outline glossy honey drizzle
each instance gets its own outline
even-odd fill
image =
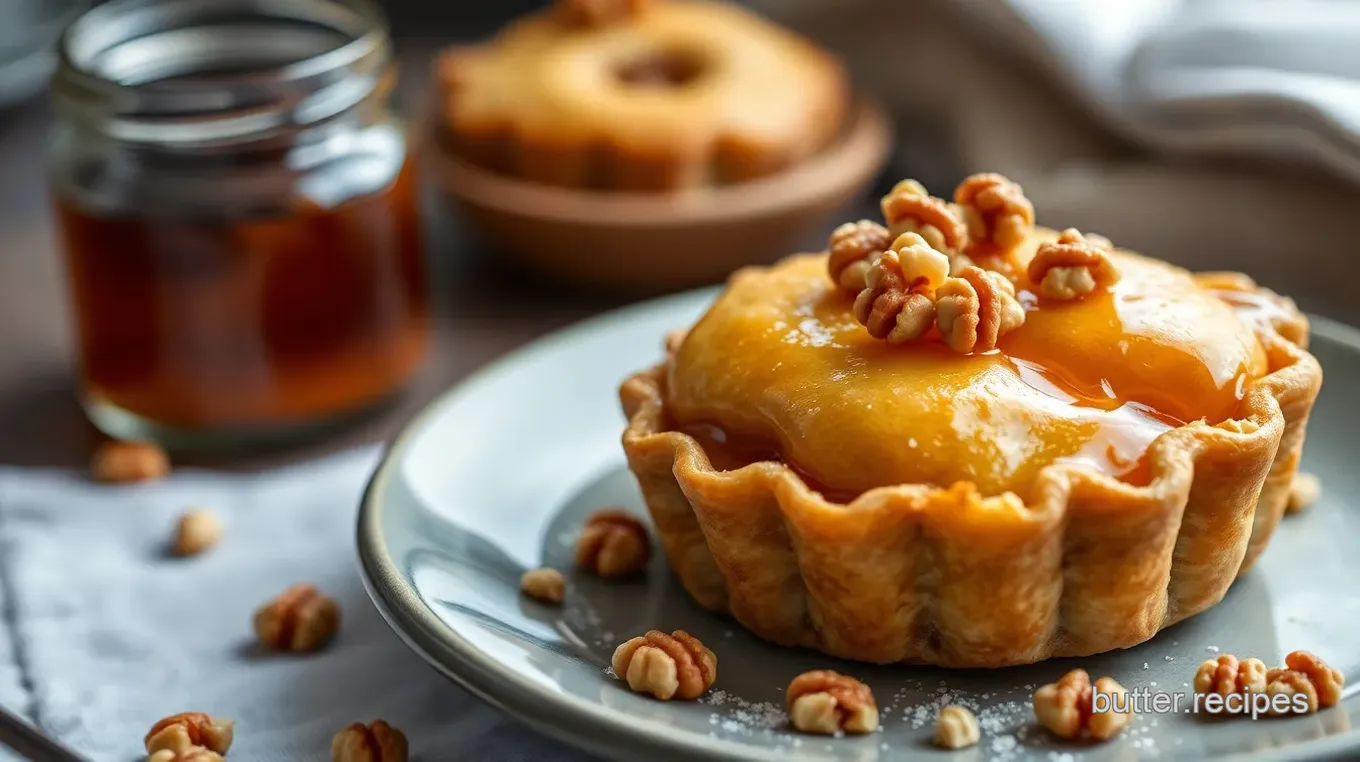
[[[1061,306],[1020,293],[1030,319],[991,353],[963,356],[930,339],[905,348],[872,340],[848,315],[848,296],[836,294],[817,269],[820,257],[794,258],[770,270],[740,275],[706,318],[694,327],[672,366],[668,401],[681,429],[697,439],[720,470],[760,461],[783,462],[829,498],[847,500],[872,487],[901,483],[949,484],[971,480],[986,494],[1010,489],[1023,495],[1041,468],[1055,462],[1091,468],[1132,483],[1147,482],[1146,452],[1156,437],[1191,420],[1221,421],[1233,416],[1251,382],[1265,372],[1264,353],[1252,329],[1255,318],[1239,311],[1264,312],[1272,304],[1245,298],[1230,301],[1197,286],[1186,272],[1151,260],[1123,255],[1124,278],[1113,291]]]

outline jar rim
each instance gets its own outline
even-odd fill
[[[53,106],[62,117],[120,141],[173,147],[228,144],[296,131],[348,112],[391,83],[392,55],[387,19],[370,0],[113,0],[85,12],[63,33],[58,46],[58,64],[52,87]]]

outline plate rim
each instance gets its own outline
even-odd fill
[[[533,341],[478,369],[438,395],[412,417],[384,449],[379,464],[363,490],[357,525],[357,543],[361,580],[383,619],[404,643],[439,672],[490,705],[565,743],[614,758],[631,759],[640,754],[666,754],[685,759],[720,760],[764,760],[753,748],[706,735],[702,744],[690,733],[662,726],[655,731],[637,729],[621,712],[568,694],[547,692],[487,655],[445,624],[429,608],[407,582],[394,558],[387,552],[381,524],[384,491],[404,453],[433,417],[480,381],[506,371],[579,336],[622,323],[635,314],[648,313],[717,296],[719,285],[635,303],[588,318]],[[609,740],[625,739],[627,744],[609,743],[586,729],[603,727],[614,733]],[[457,661],[460,671],[439,658],[439,654]]]
[[[437,671],[488,704],[547,735],[576,747],[613,758],[630,759],[642,754],[664,754],[686,759],[717,760],[766,760],[755,747],[663,726],[644,730],[629,722],[626,714],[570,694],[547,691],[481,651],[440,620],[411,587],[387,549],[382,530],[383,494],[405,452],[436,414],[478,384],[584,335],[627,322],[632,315],[649,313],[715,296],[722,287],[713,286],[631,304],[577,322],[522,346],[472,372],[436,396],[409,419],[383,449],[379,463],[365,486],[359,506],[356,537],[360,576],[365,589],[379,613],[398,638]],[[1218,757],[1220,761],[1299,762],[1336,758],[1343,752],[1360,750],[1360,729],[1309,741],[1290,747]],[[1360,329],[1321,315],[1308,314],[1310,335],[1346,346],[1360,354]],[[608,737],[590,733],[591,728],[609,731]]]

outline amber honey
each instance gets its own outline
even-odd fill
[[[285,3],[215,0],[186,15],[173,3],[109,0],[90,9],[64,35],[52,89],[55,118],[50,135],[49,175],[69,282],[82,401],[94,425],[116,438],[147,438],[172,446],[275,444],[316,433],[390,395],[412,377],[425,353],[427,312],[414,180],[404,125],[391,104],[397,74],[382,9],[366,0],[301,0]]]
[[[78,359],[88,406],[112,408],[158,424],[187,429],[277,428],[314,421],[361,408],[387,395],[407,381],[420,365],[426,346],[427,314],[420,235],[409,169],[387,187],[328,208],[302,200],[288,214],[222,221],[158,218],[153,212],[127,216],[84,209],[69,200],[58,200],[58,212],[78,336]]]
[[[694,439],[701,447],[713,468],[723,471],[736,470],[752,464],[764,462],[781,464],[794,471],[810,489],[820,494],[828,501],[849,504],[861,493],[853,491],[836,489],[820,482],[801,468],[796,461],[785,458],[778,443],[770,439],[756,435],[732,431],[715,422],[696,422],[671,426]]]

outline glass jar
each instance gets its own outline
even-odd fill
[[[177,447],[290,438],[370,407],[403,386],[421,365],[427,341],[427,307],[416,197],[404,130],[389,106],[395,73],[385,19],[368,0],[113,0],[86,13],[64,35],[53,85],[55,125],[49,162],[76,326],[83,405],[96,426],[118,438],[146,438]]]

